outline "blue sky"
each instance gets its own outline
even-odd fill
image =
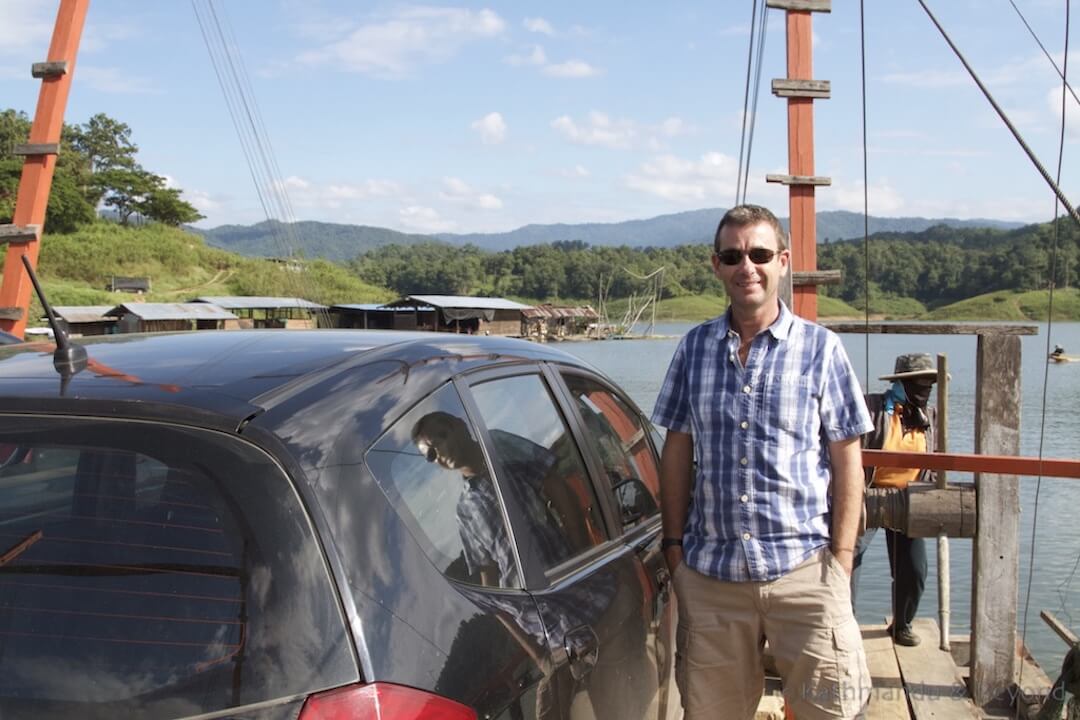
[[[235,34],[296,218],[381,226],[409,232],[479,232],[508,230],[528,223],[609,222],[734,203],[751,2],[592,2],[403,4],[313,0],[214,0]],[[935,30],[917,2],[867,1],[867,36],[870,208],[872,214],[1044,221],[1054,213],[1053,196]],[[131,125],[143,165],[171,179],[206,216],[203,227],[265,219],[189,0],[92,0],[67,112],[68,122],[83,122],[100,111]],[[1061,111],[1061,81],[1006,0],[930,0],[930,4],[1052,174],[1056,170]],[[833,177],[833,187],[818,190],[818,209],[863,210],[858,2],[835,0],[832,13],[814,15],[815,78],[832,81],[832,99],[816,102],[816,173]],[[50,0],[0,0],[0,106],[33,112],[40,85],[29,76],[29,64],[45,58],[57,3]],[[764,183],[764,174],[787,172],[785,102],[769,93],[769,80],[785,76],[783,12],[771,10],[747,198],[787,214],[786,191]],[[1063,59],[1065,0],[1015,0],[1060,66]],[[1080,201],[1080,111],[1070,96],[1062,186],[1074,201]],[[1069,80],[1080,88],[1080,36],[1073,17]]]

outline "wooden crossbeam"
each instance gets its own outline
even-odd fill
[[[830,186],[832,181],[830,177],[777,174],[766,174],[766,181],[770,183],[778,183],[790,186]]]
[[[46,79],[66,75],[68,70],[68,65],[67,61],[47,61],[41,62],[33,63],[31,69],[32,77],[36,79]]]
[[[58,155],[60,147],[59,143],[27,143],[15,145],[11,154],[18,156],[27,156]]]
[[[813,271],[794,271],[792,277],[793,286],[828,285],[840,284],[842,281],[842,271],[838,270],[817,270]]]
[[[7,320],[21,320],[23,317],[23,310],[18,307],[0,307],[0,319]]]
[[[863,449],[862,454],[864,467],[886,466],[980,473],[1069,478],[1080,479],[1080,460],[1039,458],[1016,456],[961,453],[913,453]]]
[[[32,242],[40,239],[40,226],[34,225],[21,226],[10,224],[2,224],[0,227],[0,244],[7,243],[16,244]]]
[[[770,8],[797,11],[820,12],[831,13],[831,0],[766,0],[766,6]]]
[[[801,97],[823,99],[828,99],[831,94],[831,81],[819,80],[811,80],[789,79],[772,79],[772,93],[779,97]]]

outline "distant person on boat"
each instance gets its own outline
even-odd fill
[[[1054,358],[1064,356],[1065,352],[1064,348],[1060,345],[1055,345],[1055,347],[1051,354]]]
[[[866,401],[874,423],[874,429],[864,437],[863,448],[911,452],[934,452],[936,411],[927,404],[937,378],[937,371],[932,357],[927,353],[902,354],[896,358],[893,373],[880,377],[893,383],[885,392],[866,395]],[[925,588],[927,572],[927,558],[924,538],[908,538],[901,532],[885,529],[885,537],[892,580],[892,603],[893,623],[891,630],[895,643],[906,646],[918,645],[920,640],[911,627]],[[931,471],[914,468],[876,467],[865,469],[867,487],[905,488],[913,482],[927,482],[932,480]],[[876,532],[876,528],[869,528],[857,542],[851,585],[852,606],[856,601],[858,579],[865,554]]]
[[[797,719],[854,718],[872,689],[860,632],[850,604],[849,584],[863,495],[860,438],[873,427],[856,376],[836,334],[794,315],[778,298],[779,285],[789,270],[790,256],[784,231],[773,213],[759,206],[743,205],[726,212],[715,235],[711,267],[725,288],[731,304],[723,315],[692,329],[677,347],[656,404],[652,421],[668,429],[661,461],[662,545],[680,606],[675,670],[688,720],[753,718],[764,688],[763,641],[767,640],[783,681],[786,704]]]

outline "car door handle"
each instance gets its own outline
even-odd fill
[[[564,638],[564,644],[568,659],[571,674],[575,680],[580,680],[591,671],[597,662],[599,650],[599,644],[597,636],[590,626],[582,626],[567,632]]]

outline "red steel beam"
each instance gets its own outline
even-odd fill
[[[792,264],[789,271],[816,271],[816,214],[814,186],[791,185],[789,189],[789,209]],[[814,107],[812,98],[790,97],[787,104],[788,125],[789,173],[794,176],[814,176]],[[812,12],[788,10],[786,14],[787,54],[787,79],[813,80],[812,47]],[[809,320],[817,320],[817,294],[815,285],[795,286],[792,294],[793,312]]]
[[[864,467],[899,467],[995,474],[1072,478],[1080,479],[1080,460],[1068,459],[1058,459],[958,453],[911,453],[863,449],[862,454]]]
[[[29,140],[31,144],[60,142],[64,116],[78,48],[90,0],[61,0],[47,61],[67,61],[66,74],[43,78]],[[22,316],[18,319],[0,319],[0,329],[22,337],[25,331],[32,285],[19,257],[26,255],[36,268],[41,242],[36,240],[25,244],[9,244],[6,253],[2,284],[0,288],[0,307],[22,309]],[[35,225],[44,228],[47,205],[57,158],[54,154],[25,157],[13,217],[13,224],[18,226]]]

